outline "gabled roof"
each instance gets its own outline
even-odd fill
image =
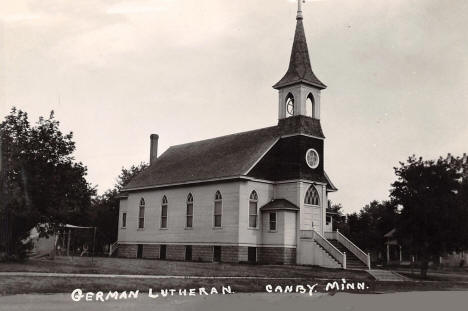
[[[273,86],[276,90],[282,87],[298,83],[304,83],[312,85],[321,89],[325,89],[326,85],[321,82],[316,76],[312,70],[309,55],[305,34],[304,28],[302,20],[302,16],[298,16],[297,21],[294,40],[289,65],[287,72],[282,79]]]
[[[130,190],[135,188],[150,187],[216,179],[245,175],[248,171],[273,145],[279,138],[279,130],[277,126],[273,126],[256,130],[209,139],[180,145],[172,146],[165,152],[149,167],[137,176],[126,186],[124,190]]]
[[[296,205],[289,201],[285,199],[275,199],[266,204],[262,207],[259,210],[263,212],[266,211],[285,210],[298,211],[299,209]]]
[[[323,137],[319,120],[301,116],[290,117],[288,122],[281,122],[275,126],[199,141],[170,147],[147,168],[142,172],[133,178],[127,186],[121,190],[122,199],[128,196],[128,191],[161,187],[176,186],[186,184],[243,178],[247,179],[258,178],[263,179],[254,174],[251,176],[252,169],[257,166],[267,153],[271,151],[277,143],[283,139],[290,139],[291,135],[303,135],[315,137]],[[327,190],[332,191],[337,190],[325,174],[311,172],[310,176],[301,176],[295,177],[310,179],[327,184]],[[303,118],[310,119],[307,123]]]

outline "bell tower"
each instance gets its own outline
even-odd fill
[[[298,0],[298,9],[296,19],[297,20],[293,45],[290,60],[289,67],[286,73],[280,81],[276,83],[273,87],[279,91],[279,120],[294,116],[306,116],[318,120],[320,119],[320,96],[321,90],[325,89],[326,85],[321,82],[316,76],[312,70],[308,50],[303,23],[302,4],[302,0]]]

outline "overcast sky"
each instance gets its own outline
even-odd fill
[[[77,144],[76,158],[88,166],[90,182],[98,187],[100,193],[111,187],[121,168],[149,160],[149,134],[160,134],[160,153],[172,145],[274,125],[277,121],[277,91],[270,87],[284,75],[288,65],[295,25],[296,2],[288,0],[235,1],[231,0],[89,0],[71,1],[46,0],[0,2],[0,113],[2,118],[14,106],[27,111],[33,121],[53,109],[64,130],[72,130]],[[394,177],[393,167],[413,153],[430,159],[450,152],[459,156],[468,149],[468,0],[327,0],[307,2],[304,6],[304,23],[314,72],[328,87],[322,94],[321,121],[325,136],[325,165],[329,176],[339,189],[330,199],[344,205],[346,212],[356,211],[374,199],[385,200]]]

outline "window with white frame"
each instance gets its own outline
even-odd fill
[[[251,192],[249,200],[249,227],[252,228],[256,228],[257,226],[257,220],[258,212],[257,208],[258,202],[258,196],[255,190]]]
[[[277,229],[277,213],[275,212],[270,212],[269,215],[269,230],[272,231],[276,231]]]
[[[162,199],[161,210],[161,217],[160,228],[164,229],[167,228],[168,212],[168,201],[166,196],[164,195]]]
[[[313,184],[308,189],[306,193],[304,203],[310,205],[320,205],[320,200],[318,192]]]
[[[186,228],[192,228],[193,226],[193,197],[191,193],[189,193],[187,197],[186,212]]]
[[[221,191],[217,191],[215,195],[214,206],[214,217],[213,221],[214,227],[219,228],[222,226],[222,196],[220,192]]]
[[[139,208],[138,229],[142,229],[144,228],[144,224],[145,206],[145,200],[142,198],[141,197]]]

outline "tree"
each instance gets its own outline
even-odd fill
[[[375,200],[368,204],[357,213],[347,214],[347,222],[342,224],[339,229],[361,248],[373,254],[372,258],[381,258],[385,250],[384,244],[385,240],[384,235],[389,231],[395,227],[398,214],[396,204],[391,201],[384,201],[380,202]]]
[[[402,207],[396,228],[397,237],[401,244],[421,260],[421,276],[426,278],[428,263],[429,261],[449,252],[462,250],[467,247],[468,241],[466,233],[466,225],[468,221],[468,216],[466,196],[466,183],[460,183],[461,176],[454,167],[441,159],[437,161],[425,161],[412,155],[405,163],[400,162],[400,167],[394,168],[398,179],[392,184],[391,197]]]
[[[120,175],[117,178],[116,183],[113,188],[108,190],[103,194],[93,199],[90,221],[91,225],[97,227],[97,249],[102,249],[102,246],[115,242],[117,239],[119,215],[119,195],[123,187],[129,183],[131,179],[148,167],[148,164],[142,162],[138,165],[133,165],[128,169],[122,168]]]
[[[75,145],[72,133],[64,134],[59,130],[59,121],[55,120],[53,110],[47,119],[40,117],[38,122],[32,127],[29,122],[27,113],[13,108],[10,113],[0,125],[2,152],[1,194],[0,219],[6,220],[9,228],[9,239],[4,247],[6,252],[10,256],[20,258],[24,257],[27,249],[21,241],[29,234],[29,230],[41,223],[50,225],[38,228],[41,234],[46,235],[57,227],[71,220],[78,225],[86,223],[87,212],[91,204],[91,196],[95,194],[95,190],[86,180],[87,168],[80,162],[76,162],[73,156]]]

